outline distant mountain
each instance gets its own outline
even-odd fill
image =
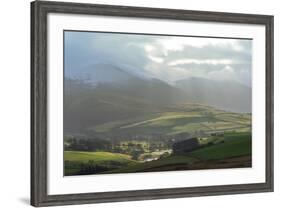
[[[185,92],[185,96],[189,101],[196,102],[204,104],[211,105],[224,110],[236,112],[251,112],[251,88],[234,81],[217,81],[201,78],[193,77],[191,78],[179,80],[175,82],[175,86]]]
[[[139,79],[138,77],[124,70],[117,66],[110,64],[98,63],[100,64],[92,64],[86,67],[82,68],[79,72],[79,74],[75,74],[71,77],[68,78],[70,78],[82,80],[87,83],[94,85],[96,85],[99,83],[120,83],[125,82],[132,79]]]
[[[155,79],[146,80],[135,77],[119,83],[115,82],[109,82],[97,83],[94,85],[78,80],[65,79],[64,106],[64,127],[65,131],[71,133],[80,132],[84,132],[91,127],[100,124],[143,116],[150,115],[154,113],[169,111],[172,107],[175,104],[184,100],[184,94],[180,90],[162,81]]]

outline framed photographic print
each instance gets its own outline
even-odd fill
[[[214,12],[71,3],[40,1],[31,2],[31,136],[31,205],[42,206],[90,203],[169,198],[212,195],[265,192],[273,191],[273,16]]]

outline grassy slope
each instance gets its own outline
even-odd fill
[[[145,117],[140,117],[132,119],[123,120],[106,123],[93,127],[92,130],[99,132],[111,132],[114,136],[114,132],[125,132],[143,134],[148,133],[155,133],[168,134],[172,135],[184,132],[188,132],[191,133],[200,130],[207,132],[228,130],[249,131],[251,122],[251,115],[245,114],[232,113],[219,110],[212,108],[212,107],[200,105],[196,107],[189,104],[184,105],[186,106],[174,106],[172,111],[159,113],[155,113]]]
[[[189,156],[197,158],[201,160],[211,160],[220,159],[238,156],[247,155],[251,154],[251,134],[247,132],[243,133],[241,133],[229,134],[225,136],[225,142],[223,143],[211,146],[196,150],[190,153],[189,152]]]

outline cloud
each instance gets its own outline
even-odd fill
[[[170,82],[189,77],[202,77],[210,79],[229,80],[237,81],[250,86],[251,84],[252,40],[213,38],[185,37],[167,36],[140,35],[128,34],[98,33],[92,32],[65,32],[65,54],[66,74],[70,74],[79,73],[85,66],[97,63],[108,63],[117,65],[135,73],[143,74]]]
[[[247,62],[251,61],[251,54],[246,50],[242,50],[237,48],[235,48],[240,46],[240,44],[232,44],[228,43],[230,44],[222,44],[224,45],[218,44],[219,45],[212,44],[206,45],[202,47],[196,47],[189,45],[187,45],[183,46],[182,50],[170,51],[167,55],[167,61],[172,61],[184,59],[188,59],[207,60],[205,59],[212,60],[218,60],[225,59],[232,60],[236,62]]]

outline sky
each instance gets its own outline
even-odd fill
[[[146,77],[157,78],[167,82],[172,83],[178,80],[196,77],[225,81],[229,80],[238,82],[251,87],[252,48],[252,41],[244,39],[208,38],[196,37],[189,37],[149,35],[144,35],[112,33],[84,32],[66,31],[64,35],[65,69],[65,75],[71,77],[83,72],[83,70],[89,66],[97,64],[111,64],[130,72]]]

